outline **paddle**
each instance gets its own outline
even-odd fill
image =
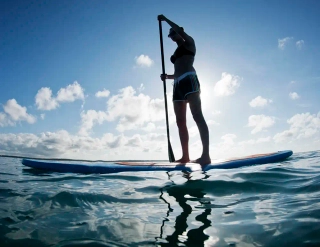
[[[171,146],[170,139],[169,130],[168,117],[167,104],[166,87],[166,83],[165,79],[163,80],[164,94],[165,105],[166,121],[167,132],[168,148],[169,161],[174,163],[175,159],[174,154]],[[161,21],[158,16],[159,25],[160,39],[161,52],[162,66],[162,74],[165,74],[164,54],[163,43],[162,30],[162,26]]]

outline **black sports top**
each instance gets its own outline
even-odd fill
[[[191,51],[186,49],[183,45],[182,45],[178,47],[175,51],[173,55],[172,55],[170,59],[173,64],[175,63],[176,59],[181,57],[185,55],[190,55],[195,56],[195,53]]]

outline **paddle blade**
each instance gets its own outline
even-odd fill
[[[169,161],[171,162],[175,162],[175,159],[173,151],[171,145],[170,140],[168,143],[168,147]]]

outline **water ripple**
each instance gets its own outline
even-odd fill
[[[320,216],[320,151],[315,152],[297,153],[285,162],[227,170],[213,170],[206,172],[138,172],[101,175],[65,174],[52,172],[38,172],[32,169],[24,169],[20,159],[8,158],[0,158],[0,246],[69,246],[234,246],[320,246]]]

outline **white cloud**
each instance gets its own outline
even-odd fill
[[[104,149],[108,149],[113,148],[112,144],[117,137],[111,134],[105,135],[100,139],[95,139],[90,137],[86,137],[72,136],[66,130],[61,130],[56,132],[44,132],[38,135],[28,133],[12,134],[0,134],[0,149],[9,153],[21,154],[29,156],[31,154],[35,156],[43,156],[58,157],[67,153],[76,153],[75,157],[79,157],[79,151],[81,150],[86,151]]]
[[[45,118],[45,114],[41,114],[40,116],[42,120],[43,119]]]
[[[138,89],[139,92],[141,92],[145,89],[144,84],[141,84],[139,88]]]
[[[287,38],[279,39],[278,40],[278,48],[282,50],[284,50],[284,49],[289,42],[294,38],[292,37],[285,37]]]
[[[320,127],[320,118],[319,120],[320,115],[311,115],[308,111],[308,113],[297,114],[295,115],[287,121],[293,128],[304,128],[309,126]]]
[[[150,140],[152,142],[159,141],[164,142],[168,139],[167,138],[166,134],[148,133],[150,134],[146,135],[146,139]]]
[[[188,132],[190,137],[194,137],[198,135],[199,135],[199,131],[197,126],[194,126],[190,128],[189,127]]]
[[[214,92],[216,96],[228,96],[234,94],[236,90],[240,85],[240,77],[229,74],[223,71],[220,81],[217,82],[214,87]]]
[[[134,136],[128,139],[126,144],[125,144],[126,146],[135,147],[141,147],[142,145],[142,141],[140,135],[134,135]]]
[[[146,67],[151,67],[154,63],[154,61],[153,60],[148,57],[150,56],[144,55],[143,54],[138,57],[135,57],[136,65],[138,65],[138,66],[143,68]]]
[[[69,85],[65,88],[61,88],[58,92],[57,94],[57,98],[56,98],[58,102],[72,102],[78,99],[84,99],[84,90],[76,80],[73,84]]]
[[[213,120],[208,120],[207,123],[208,126],[213,125],[220,125],[220,124]]]
[[[212,114],[215,115],[220,115],[221,113],[221,111],[217,110],[212,111]]]
[[[300,51],[304,46],[304,40],[300,40],[296,42],[296,46]]]
[[[271,137],[269,136],[264,138],[260,138],[256,141],[257,143],[261,143],[270,142],[271,141]]]
[[[116,149],[120,148],[125,145],[128,141],[128,138],[124,137],[123,135],[115,136],[112,134],[105,134],[102,139],[104,144],[109,148]]]
[[[165,116],[164,109],[163,100],[159,99],[152,99],[147,95],[142,94],[136,95],[136,91],[130,86],[120,90],[118,94],[113,96],[108,100],[107,105],[107,114],[111,121],[119,119],[117,130],[121,132],[132,129],[136,129],[142,126],[148,122],[154,122],[163,120]]]
[[[229,134],[222,135],[220,139],[222,140],[220,142],[214,145],[211,145],[210,149],[210,153],[212,156],[212,160],[214,160],[224,157],[224,158],[228,157],[230,158],[231,153],[230,151],[234,148],[236,144],[235,139],[238,137],[234,134],[229,133]],[[193,146],[191,150],[190,151],[192,156],[192,151],[194,151],[194,149],[198,149],[198,152],[201,152],[202,145],[200,140],[193,144]]]
[[[289,97],[293,100],[299,99],[301,97],[295,92],[290,92],[289,95]]]
[[[273,138],[275,142],[290,141],[288,140],[316,137],[315,135],[319,133],[320,127],[320,112],[316,115],[317,114],[312,114],[308,113],[297,114],[287,120],[287,123],[291,125],[290,126],[289,129],[275,135]]]
[[[52,96],[52,91],[50,88],[46,87],[41,88],[37,93],[35,97],[35,101],[38,109],[41,110],[51,110],[55,109],[59,106],[59,102],[72,102],[78,99],[84,99],[84,90],[80,85],[79,83],[75,81],[74,83],[69,85],[65,88],[61,88],[58,92],[56,98]]]
[[[245,145],[244,146],[248,145],[252,145],[256,144],[256,141],[252,139],[245,141],[238,142],[240,143],[237,144],[241,145]]]
[[[274,141],[278,143],[279,142],[288,141],[294,137],[295,135],[296,130],[286,130],[280,133],[278,133],[273,137]]]
[[[249,103],[250,106],[254,108],[257,107],[263,107],[267,105],[268,103],[272,103],[272,100],[270,99],[266,99],[260,96],[255,97],[257,98],[252,99]]]
[[[283,150],[288,149],[287,144],[278,144],[274,143],[271,136],[261,137],[257,138],[253,138],[237,141],[238,137],[233,134],[228,134],[221,137],[222,141],[217,143],[216,141],[210,142],[210,154],[213,160],[214,161],[221,158],[226,159],[243,157],[247,155],[259,154],[260,153],[269,153],[273,152],[277,150]],[[294,148],[293,145],[289,147]],[[201,144],[200,146],[200,152],[201,150]]]
[[[27,108],[25,107],[20,106],[15,99],[11,99],[7,101],[6,105],[3,106],[4,110],[10,117],[13,121],[25,121],[29,123],[30,124],[32,124],[36,122],[36,118],[32,115],[27,113]]]
[[[88,111],[84,112],[86,111],[81,112],[81,126],[79,132],[80,135],[84,136],[89,135],[89,132],[95,124],[101,124],[105,121],[111,120],[108,117],[107,113],[102,111],[88,110]]]
[[[107,133],[99,138],[94,138],[87,136],[78,136],[69,134],[66,130],[61,130],[56,132],[44,132],[37,135],[29,133],[9,134],[0,134],[0,154],[17,155],[37,157],[56,158],[89,159],[94,160],[106,158],[107,159],[119,159],[120,156],[123,159],[140,159],[143,151],[147,151],[151,154],[147,157],[156,159],[154,155],[158,153],[158,157],[167,157],[166,148],[166,135],[161,135],[152,133],[145,135],[124,136],[123,134],[117,136],[111,133]],[[165,155],[159,154],[159,150]]]
[[[269,142],[271,141],[271,137],[269,135],[268,137],[262,138],[260,138],[256,140],[252,139],[245,141],[239,142],[239,145],[254,145],[256,144]]]
[[[147,95],[141,93],[137,95],[135,90],[130,86],[119,90],[119,94],[111,96],[107,102],[107,111],[100,111],[90,110],[86,112],[85,111],[81,113],[82,124],[79,133],[86,136],[95,124],[101,124],[105,121],[114,121],[118,120],[118,123],[116,129],[121,132],[128,130],[142,128],[147,122],[148,124],[145,130],[155,127],[149,124],[150,123],[163,120],[165,117],[164,111],[163,100],[159,99],[152,99]]]
[[[288,43],[292,40],[293,40],[293,37],[285,37],[287,38],[279,39],[278,40],[278,47],[280,50],[284,50]],[[295,42],[297,49],[301,50],[304,46],[304,40],[299,40]]]
[[[6,114],[0,112],[0,127],[3,127],[7,125],[7,119]]]
[[[156,129],[156,125],[154,123],[150,122],[146,125],[147,126],[140,128],[143,130],[147,132],[150,132],[155,130]]]
[[[47,87],[44,87],[39,90],[38,91],[35,97],[35,101],[38,109],[41,110],[51,110],[56,109],[59,105],[55,98],[52,97],[52,93],[51,89]]]
[[[250,132],[253,134],[255,134],[274,125],[275,121],[274,122],[274,117],[267,116],[263,115],[250,115],[248,119],[248,127],[254,127],[254,129]]]
[[[224,135],[220,138],[223,140],[223,144],[230,145],[234,145],[234,139],[235,139],[238,137],[234,134],[227,134],[225,135]]]
[[[287,121],[290,126],[291,124],[290,129],[297,129],[298,137],[297,135],[298,140],[300,138],[305,138],[312,137],[313,134],[317,133],[320,128],[320,114],[316,115],[312,115],[309,113],[304,113],[302,114],[297,114]]]
[[[11,121],[6,114],[0,112],[0,127],[13,126],[14,126],[14,122]]]
[[[106,98],[110,95],[110,91],[105,89],[102,90],[104,91],[99,91],[94,95],[98,98],[105,97]]]

